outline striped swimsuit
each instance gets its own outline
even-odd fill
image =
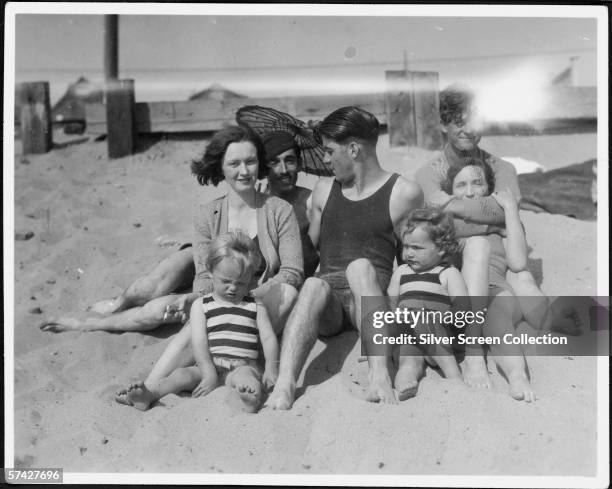
[[[209,348],[214,363],[219,367],[231,370],[240,365],[255,365],[258,357],[259,348],[259,333],[256,321],[256,307],[255,298],[246,295],[239,304],[227,305],[218,303],[210,292],[202,298],[202,306],[206,321],[206,325]]]
[[[448,311],[451,306],[451,300],[445,287],[441,284],[440,275],[450,265],[439,265],[427,271],[419,273],[413,271],[407,266],[405,266],[405,271],[400,278],[399,301],[399,307],[420,310]]]

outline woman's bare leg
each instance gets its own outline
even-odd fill
[[[116,298],[100,301],[91,306],[90,310],[98,314],[105,315],[119,312],[137,306],[142,306],[153,299],[167,295],[175,292],[185,285],[189,285],[193,282],[195,271],[193,260],[193,252],[191,248],[177,251],[162,261],[149,273],[137,279],[131,284]]]
[[[553,331],[568,335],[577,335],[581,332],[576,310],[569,302],[562,299],[556,301],[548,299],[537,285],[531,271],[523,271],[516,273],[508,270],[507,281],[512,288],[519,302],[521,310],[526,321],[536,330]]]
[[[261,299],[263,304],[269,315],[272,326],[276,335],[280,335],[284,328],[287,320],[297,300],[298,292],[293,286],[285,283],[273,284],[268,291]]]
[[[517,300],[510,292],[502,291],[491,300],[487,313],[484,331],[485,336],[502,339],[499,345],[495,344],[491,345],[491,353],[494,357],[495,361],[506,377],[509,383],[511,396],[515,399],[531,402],[537,398],[531,387],[527,372],[527,366],[521,346],[514,344],[505,344],[502,337],[506,334],[512,334],[516,332],[515,325],[521,320],[522,314]]]
[[[475,310],[484,310],[487,306],[489,290],[488,291],[489,276],[488,272],[490,252],[490,244],[483,236],[475,236],[466,239],[465,246],[462,254],[463,258],[462,274],[472,301],[472,305]],[[464,370],[463,374],[465,383],[470,386],[482,388],[489,388],[491,383],[482,351],[471,351],[466,353],[463,363]]]

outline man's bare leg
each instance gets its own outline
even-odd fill
[[[373,333],[370,329],[371,325],[361,325],[362,316],[361,303],[362,297],[380,298],[380,304],[376,309],[381,310],[386,309],[385,294],[378,282],[376,270],[368,259],[357,259],[349,264],[346,271],[347,279],[353,295],[355,310],[353,321],[363,337],[372,338]],[[369,351],[368,358],[369,371],[368,376],[369,384],[366,394],[366,399],[371,402],[397,403],[388,369],[388,365],[392,355],[391,350],[387,347],[387,351],[375,353],[385,353],[373,355]],[[372,343],[367,340],[366,345]]]
[[[182,315],[177,315],[176,311],[188,311],[197,294],[175,294],[153,299],[141,307],[136,307],[114,314],[102,317],[90,317],[83,320],[69,317],[51,318],[45,319],[39,326],[41,330],[48,332],[83,331],[81,332],[98,331],[121,332],[147,331],[152,330],[163,324],[170,324],[180,322],[180,318],[184,319]],[[174,314],[167,314],[168,309],[174,311]]]
[[[466,239],[463,255],[463,262],[462,273],[475,310],[483,310],[487,307],[488,297],[490,246],[486,239],[480,236],[475,236]],[[481,388],[491,388],[491,383],[481,348],[470,350],[466,348],[466,353],[463,365],[463,375],[465,383],[469,386]]]
[[[146,275],[138,278],[131,284],[116,298],[104,300],[94,304],[89,308],[92,312],[103,315],[115,313],[137,306],[142,306],[153,299],[167,295],[177,291],[181,286],[192,284],[195,271],[193,260],[193,252],[191,247],[175,252],[161,262],[150,272]]]
[[[337,334],[342,326],[342,311],[341,306],[332,294],[328,283],[318,278],[312,277],[306,280],[299,294],[296,304],[289,316],[283,334],[280,359],[279,376],[273,390],[265,404],[268,408],[288,410],[293,405],[297,380],[308,355],[314,344],[321,328],[321,333],[332,334]]]

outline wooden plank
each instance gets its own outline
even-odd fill
[[[245,105],[258,105],[270,107],[290,114],[302,120],[316,119],[320,120],[339,107],[346,105],[356,105],[368,110],[378,117],[381,123],[386,123],[383,94],[370,94],[366,96],[357,94],[348,96],[335,96],[319,97],[309,96],[290,98],[264,98],[232,99],[224,101],[211,100],[135,103],[133,114],[137,133],[217,131],[225,125],[235,123],[235,111]],[[106,134],[106,110],[104,104],[86,104],[87,132],[94,134]]]
[[[413,84],[414,98],[414,115],[416,134],[416,144],[418,147],[430,150],[437,150],[442,148],[442,134],[440,130],[439,113],[439,95],[438,72],[411,72]]]
[[[396,101],[406,105],[403,110],[413,115],[400,117],[396,104],[392,114],[387,101],[388,95],[383,93],[265,98],[231,99],[223,101],[208,100],[136,103],[134,109],[134,117],[137,133],[166,132],[194,132],[219,130],[226,124],[235,124],[235,113],[238,108],[247,105],[258,105],[270,107],[290,114],[306,122],[310,120],[321,120],[334,110],[343,106],[356,105],[374,114],[382,124],[399,126],[400,135],[403,130],[408,136],[402,136],[398,142],[394,134],[393,144],[408,144],[433,148],[437,146],[434,127],[437,123],[437,110],[438,96],[433,87],[433,75],[416,75],[427,87],[427,96],[413,98],[411,94],[414,75],[404,77],[402,73],[389,81]],[[545,116],[537,119],[572,118],[596,118],[596,89],[589,87],[561,87],[565,90],[551,89],[550,103],[545,111]],[[102,104],[87,104],[86,109],[87,131],[94,134],[106,134],[106,107]],[[415,115],[420,119],[420,127],[416,122]],[[404,100],[396,99],[401,92]],[[409,109],[412,102],[414,106],[414,113]]]
[[[51,112],[49,90],[49,82],[27,82],[18,85],[18,90],[21,109],[20,116],[23,154],[36,154],[45,153],[51,150],[52,146],[52,135]]]
[[[136,134],[133,114],[134,98],[134,80],[119,80],[110,82],[107,89],[106,104],[107,134],[108,154],[109,158],[118,158],[132,154],[133,152]]]
[[[416,126],[414,106],[414,93],[411,72],[403,71],[386,71],[385,74],[387,84],[386,101],[387,124],[390,146],[416,146],[417,142],[416,131]]]

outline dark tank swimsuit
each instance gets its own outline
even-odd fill
[[[348,199],[343,195],[341,185],[338,181],[334,180],[331,191],[321,216],[320,261],[319,277],[329,283],[332,289],[349,289],[346,277],[346,269],[351,262],[360,258],[368,259],[376,269],[380,286],[386,291],[391,277],[396,250],[396,239],[389,209],[390,196],[394,185],[400,174],[394,173],[388,179],[375,193],[364,199],[355,201]]]

